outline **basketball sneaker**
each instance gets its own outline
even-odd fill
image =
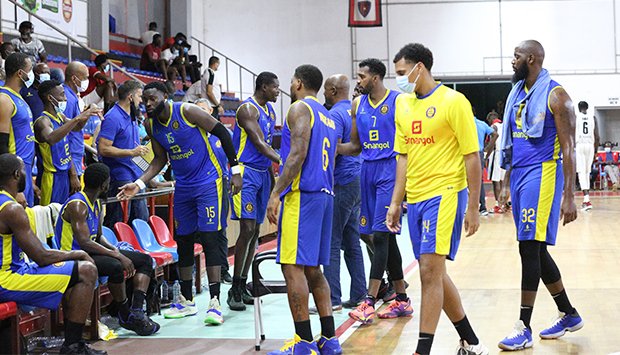
[[[171,304],[169,309],[164,312],[164,318],[169,319],[177,319],[195,315],[199,312],[195,304],[195,302],[186,300],[182,295],[179,303],[175,303]]]
[[[390,303],[387,307],[377,313],[377,316],[382,319],[388,319],[400,317],[409,317],[413,314],[413,309],[411,306],[411,302],[409,298],[407,301],[400,301],[396,299]]]
[[[480,342],[476,345],[470,345],[464,340],[460,340],[457,349],[456,355],[486,355],[490,354],[488,348],[481,343]]]
[[[541,338],[546,339],[555,339],[560,337],[564,335],[566,331],[573,332],[579,330],[584,326],[584,322],[578,314],[574,315],[570,315],[566,314],[560,312],[558,316],[552,326],[546,329],[542,330],[539,334]]]
[[[591,202],[587,201],[589,202],[586,202],[582,203],[582,210],[584,211],[588,211],[592,210],[593,206],[592,206]]]
[[[230,309],[234,311],[246,311],[246,306],[243,301],[243,297],[242,294],[243,290],[239,287],[234,286],[229,289],[227,303]]]
[[[382,282],[378,291],[376,299],[381,299],[385,302],[387,302],[391,301],[396,298],[396,293],[393,288],[392,284],[390,282],[386,282],[384,278],[380,281]]]
[[[368,324],[372,323],[375,315],[375,311],[374,307],[369,299],[366,299],[356,308],[349,313],[349,317],[357,321],[359,321],[363,324]]]
[[[221,325],[224,321],[221,310],[221,306],[217,297],[213,297],[209,304],[209,308],[206,313],[206,317],[203,322],[208,325]]]
[[[247,288],[248,287],[244,285],[241,289],[241,294],[243,303],[246,305],[253,305],[254,303],[254,299]]]
[[[321,336],[317,342],[318,347],[321,355],[339,355],[343,352],[337,337],[327,338],[325,336]]]
[[[503,214],[504,212],[504,211],[501,206],[496,205],[495,207],[494,205],[493,213],[496,214]]]
[[[127,319],[123,319],[119,314],[119,325],[124,328],[132,331],[141,336],[149,336],[154,334],[160,329],[160,325],[148,318],[142,309],[131,309]]]
[[[320,351],[315,341],[310,342],[303,340],[295,333],[294,339],[287,341],[282,348],[268,353],[268,355],[285,355],[302,354],[319,355]]]
[[[479,213],[480,215],[481,216],[488,216],[489,214],[489,213],[486,209],[482,209],[482,211],[481,209]]]
[[[531,330],[527,328],[521,320],[518,320],[515,324],[512,333],[502,340],[498,345],[499,348],[505,350],[519,350],[529,348],[533,346],[532,334]]]

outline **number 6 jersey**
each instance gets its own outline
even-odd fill
[[[593,116],[591,115],[578,112],[577,114],[576,127],[576,134],[575,136],[577,144],[581,144],[594,145],[594,137],[595,121]]]

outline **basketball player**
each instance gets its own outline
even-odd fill
[[[311,354],[341,354],[342,350],[335,334],[335,327],[331,307],[329,286],[319,266],[329,264],[333,203],[333,179],[334,163],[337,140],[335,124],[329,113],[319,102],[316,96],[322,85],[323,75],[317,67],[310,65],[297,66],[291,81],[291,97],[294,102],[289,109],[283,129],[281,150],[283,163],[280,176],[270,196],[267,212],[267,217],[272,224],[278,223],[278,208],[282,200],[282,207],[279,218],[277,256],[276,261],[282,265],[282,271],[286,280],[289,304],[295,326],[294,340],[285,344],[281,349],[270,353],[274,355]],[[321,334],[318,343],[314,342],[310,324],[308,306],[309,288],[312,294],[320,316]]]
[[[495,205],[493,211],[494,214],[503,214],[506,210],[507,206],[499,206],[499,198],[502,184],[505,174],[505,170],[501,168],[501,153],[500,148],[502,129],[502,122],[499,118],[499,115],[495,112],[490,112],[487,116],[487,122],[498,135],[494,143],[494,149],[486,158],[488,161],[488,168],[489,178],[492,182],[495,201]]]
[[[144,125],[151,139],[154,157],[150,165],[141,177],[134,182],[121,187],[117,197],[121,200],[129,199],[145,187],[145,183],[157,175],[169,160],[176,179],[174,202],[176,231],[175,236],[179,257],[179,265],[182,299],[163,315],[167,318],[181,318],[198,313],[192,294],[195,238],[199,240],[205,252],[210,294],[212,296],[204,323],[216,325],[224,323],[219,302],[221,266],[226,260],[221,243],[226,241],[218,235],[222,227],[221,210],[223,202],[222,189],[222,168],[208,140],[207,132],[213,133],[220,140],[232,169],[232,191],[235,195],[241,187],[242,182],[236,156],[230,135],[224,126],[202,109],[193,104],[168,101],[168,90],[163,82],[152,82],[144,87],[143,95],[149,120]]]
[[[239,220],[240,230],[235,249],[235,266],[232,286],[228,293],[228,298],[227,302],[231,310],[242,311],[246,309],[246,304],[253,304],[253,298],[246,289],[247,276],[254,257],[254,252],[260,231],[260,227],[264,220],[273,178],[272,162],[279,163],[280,157],[271,146],[273,132],[275,124],[275,112],[271,104],[276,101],[279,94],[279,81],[275,74],[268,72],[262,72],[257,76],[254,96],[245,100],[238,109],[236,115],[236,124],[233,133],[233,142],[236,150],[243,179],[243,187],[241,192],[232,198],[232,220]]]
[[[528,40],[519,44],[515,49],[512,65],[514,71],[513,80],[516,84],[511,91],[506,102],[502,140],[502,165],[507,171],[501,198],[505,202],[510,188],[522,267],[520,316],[512,332],[497,345],[503,350],[518,350],[533,347],[532,332],[530,322],[539,283],[541,279],[552,296],[561,314],[553,324],[539,333],[542,339],[554,339],[563,336],[566,331],[574,332],[582,328],[584,323],[578,312],[571,304],[563,285],[559,269],[546,248],[555,245],[559,220],[563,218],[563,226],[578,218],[574,199],[575,163],[574,151],[575,114],[571,98],[558,83],[551,79],[547,70],[543,68],[544,50],[541,44],[534,40]]]
[[[581,189],[584,195],[582,206],[582,210],[587,211],[592,210],[592,205],[589,198],[590,182],[590,175],[593,163],[595,159],[599,144],[599,135],[595,117],[587,113],[588,107],[588,102],[582,101],[578,103],[579,115],[577,115],[575,128],[576,128],[575,136],[576,140],[576,169],[578,176]]]
[[[338,154],[347,155],[361,154],[362,161],[361,172],[361,201],[360,233],[373,235],[374,252],[371,265],[367,298],[355,309],[349,313],[350,317],[365,324],[371,323],[375,316],[375,303],[383,275],[387,268],[393,281],[397,296],[388,307],[378,313],[379,318],[393,318],[412,315],[413,311],[410,301],[406,293],[403,277],[402,261],[395,234],[391,233],[385,224],[387,209],[391,201],[395,180],[396,158],[398,154],[394,151],[395,127],[394,115],[397,92],[385,88],[383,81],[387,69],[379,59],[370,58],[359,63],[358,82],[362,95],[353,101],[351,110],[352,118],[351,142],[338,145]]]
[[[435,81],[430,71],[433,64],[433,53],[420,43],[405,45],[396,55],[394,59],[398,87],[403,91],[415,95],[400,95],[396,101],[396,129],[395,150],[400,153],[397,165],[396,182],[386,221],[387,226],[394,234],[400,230],[400,218],[402,202],[406,190],[408,206],[407,213],[410,236],[415,256],[419,260],[422,291],[420,314],[420,331],[416,354],[429,355],[442,308],[461,337],[457,354],[489,354],[488,349],[480,343],[465,314],[458,291],[446,271],[445,259],[454,260],[459,245],[463,223],[468,237],[476,233],[479,226],[478,206],[481,180],[481,168],[477,130],[470,103],[463,95]],[[442,157],[441,162],[436,161],[438,156]]]

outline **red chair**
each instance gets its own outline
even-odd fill
[[[173,263],[173,258],[171,254],[166,252],[146,252],[140,245],[136,237],[134,232],[130,226],[122,222],[118,222],[114,225],[114,229],[119,240],[129,243],[137,251],[149,254],[156,262],[158,266],[165,266]]]
[[[20,337],[18,315],[18,310],[16,302],[7,302],[5,303],[0,303],[0,320],[10,319],[11,323],[11,354],[20,354],[21,350]],[[7,348],[2,350],[8,350]]]
[[[172,237],[169,229],[164,220],[157,216],[153,215],[149,217],[149,224],[154,234],[156,239],[159,244],[165,247],[173,248],[177,248],[177,244]],[[197,293],[201,293],[201,276],[200,259],[200,255],[203,251],[202,245],[195,243],[194,246],[194,251],[196,270],[196,275],[195,284]]]

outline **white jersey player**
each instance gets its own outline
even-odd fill
[[[499,118],[499,115],[495,112],[490,112],[487,116],[487,122],[498,134],[494,149],[488,156],[488,169],[489,178],[493,184],[493,188],[496,204],[493,210],[493,213],[501,213],[505,212],[504,206],[500,206],[498,201],[502,183],[504,179],[506,171],[500,167],[501,150],[500,150],[502,130],[502,122]]]
[[[576,116],[576,169],[578,176],[580,187],[584,194],[584,200],[581,208],[586,211],[593,209],[589,198],[590,182],[590,178],[591,170],[595,155],[597,150],[599,138],[595,118],[592,114],[587,114],[588,106],[586,101],[581,101],[578,105],[579,112]]]

